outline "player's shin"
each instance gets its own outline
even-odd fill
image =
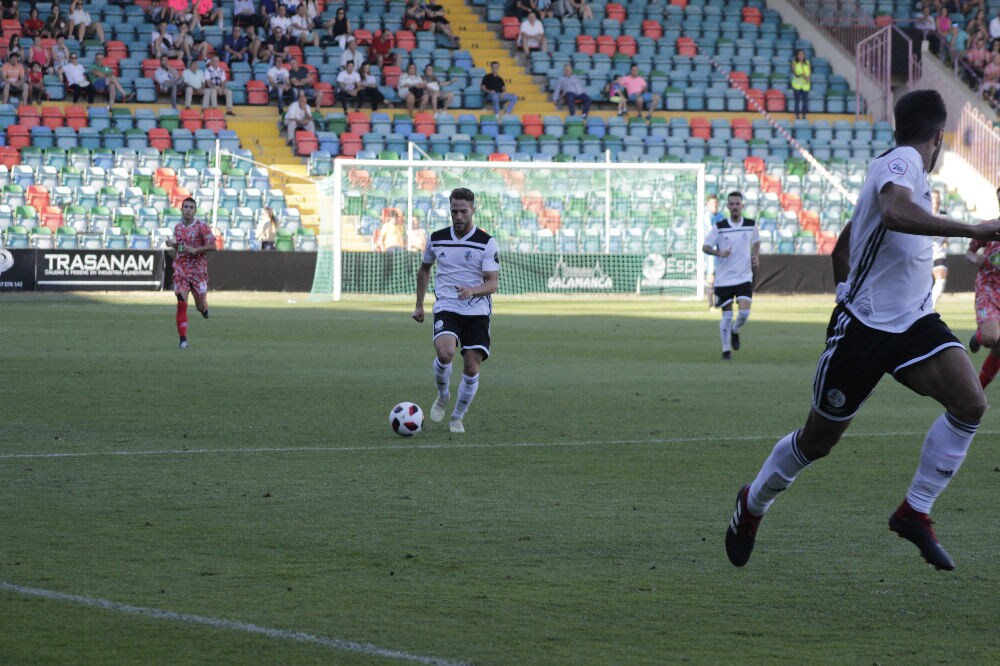
[[[462,375],[462,380],[458,388],[458,394],[452,417],[452,419],[462,419],[470,406],[477,392],[479,383],[479,373],[473,376]]]
[[[960,467],[979,425],[962,422],[948,413],[944,413],[935,422],[928,431],[920,456],[918,467],[906,496],[907,502],[917,512],[929,514],[936,498],[946,487]]]
[[[433,371],[439,398],[446,401],[450,398],[450,379],[452,371],[452,364],[442,364],[436,356],[433,363]]]
[[[720,323],[720,334],[723,352],[730,351],[731,349],[731,338],[733,314],[731,310],[724,310],[722,313],[722,317]]]
[[[812,464],[799,450],[797,443],[799,431],[794,431],[779,440],[766,460],[756,478],[751,485],[747,499],[747,507],[753,515],[763,515],[768,509],[778,495],[790,486],[800,472]]]
[[[176,320],[177,330],[180,337],[186,337],[188,326],[187,309],[188,305],[186,301],[178,300],[176,307]]]

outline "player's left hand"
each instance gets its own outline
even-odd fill
[[[474,292],[472,287],[468,286],[461,287],[456,287],[458,297],[463,300],[467,300],[474,297]]]
[[[424,311],[423,307],[416,307],[413,312],[411,316],[413,319],[419,323],[423,323],[424,319]]]

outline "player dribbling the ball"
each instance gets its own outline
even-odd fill
[[[497,290],[499,269],[498,245],[492,236],[474,225],[472,219],[475,212],[475,194],[467,188],[456,188],[450,194],[452,225],[432,233],[416,275],[416,305],[411,317],[421,324],[424,320],[424,300],[430,279],[432,265],[437,262],[435,290],[433,341],[436,354],[433,366],[437,395],[430,411],[431,421],[442,421],[450,399],[450,380],[454,353],[460,343],[463,360],[463,374],[450,422],[450,432],[464,433],[463,419],[478,389],[480,365],[490,354],[491,295]]]
[[[167,241],[166,245],[176,251],[173,263],[173,287],[177,299],[176,314],[176,323],[180,341],[179,348],[184,349],[188,348],[187,334],[188,326],[187,309],[189,292],[193,293],[196,307],[205,319],[209,317],[207,300],[208,278],[208,265],[206,253],[216,249],[214,236],[206,221],[195,218],[197,207],[195,200],[189,197],[184,200],[181,207],[182,221],[175,226],[173,239]]]

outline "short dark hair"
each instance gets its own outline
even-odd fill
[[[190,201],[197,209],[197,203],[193,197],[186,197],[182,202],[182,206],[186,203]]]
[[[895,139],[897,144],[919,144],[931,139],[939,131],[944,129],[947,118],[947,109],[941,94],[935,90],[925,89],[912,91],[903,95],[896,103],[894,108],[895,124]]]
[[[461,200],[467,201],[474,205],[475,201],[475,195],[469,188],[455,188],[450,195],[450,199]]]
[[[727,196],[727,200],[732,197],[737,197],[742,201],[744,198],[742,192],[733,190],[735,191],[728,192],[730,193]]]

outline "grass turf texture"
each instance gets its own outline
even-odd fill
[[[492,352],[462,436],[430,422],[417,438],[401,439],[389,432],[387,412],[400,399],[429,408],[432,396],[430,325],[410,321],[409,301],[291,303],[288,295],[211,294],[212,320],[191,316],[190,350],[177,350],[172,295],[43,295],[2,297],[4,430],[0,454],[0,582],[186,614],[250,623],[287,632],[274,639],[229,628],[158,619],[0,590],[0,663],[405,663],[406,657],[488,664],[789,663],[983,663],[1000,661],[996,591],[1000,586],[1000,530],[993,507],[1000,488],[999,415],[989,411],[963,468],[935,508],[939,536],[958,563],[956,573],[933,572],[913,547],[888,532],[885,522],[910,482],[924,432],[940,409],[886,378],[830,458],[803,474],[766,517],[750,565],[736,570],[726,560],[722,540],[739,484],[751,479],[778,437],[798,426],[808,410],[811,379],[830,311],[830,298],[760,296],[733,362],[719,361],[718,315],[699,304],[651,300],[497,300]],[[973,326],[970,294],[944,297],[943,314],[963,340]],[[295,641],[293,631],[399,651],[400,658]]]

